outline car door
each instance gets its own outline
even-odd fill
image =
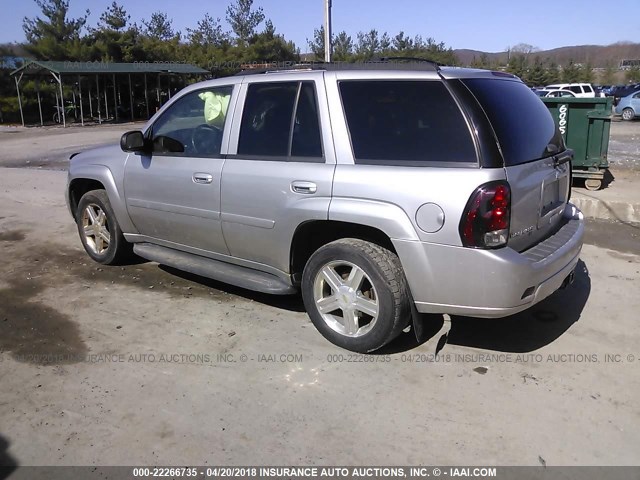
[[[127,207],[131,218],[140,233],[149,241],[171,247],[205,254],[209,252],[224,254],[229,253],[222,234],[220,219],[220,188],[223,163],[222,147],[228,136],[228,117],[232,115],[234,85],[223,85],[188,92],[169,105],[146,132],[146,139],[152,146],[152,152],[129,155],[126,163],[124,187]]]
[[[631,107],[634,111],[636,116],[640,115],[640,92],[636,92],[632,97],[630,101],[630,105]]]
[[[311,80],[299,81],[300,74],[290,74],[288,78],[285,73],[281,81],[256,79],[242,86],[238,102],[243,108],[235,117],[228,155],[222,174],[222,230],[231,255],[241,262],[248,262],[254,267],[269,271],[272,267],[283,272],[289,272],[290,246],[297,226],[306,221],[317,219],[327,220],[335,164],[329,131],[329,121],[322,77]]]

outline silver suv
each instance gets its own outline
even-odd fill
[[[584,229],[582,214],[569,202],[572,152],[567,150],[548,110],[538,97],[516,77],[498,72],[437,67],[431,64],[367,63],[245,73],[188,86],[164,106],[141,131],[126,132],[118,146],[93,149],[71,158],[66,199],[88,255],[101,264],[123,263],[132,252],[146,259],[259,292],[291,294],[301,291],[308,314],[320,333],[333,343],[352,351],[369,352],[386,345],[423,313],[441,313],[482,317],[502,317],[521,311],[544,299],[571,279],[581,250]]]

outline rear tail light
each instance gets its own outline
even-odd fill
[[[511,204],[510,200],[511,194],[509,184],[504,181],[493,181],[485,184],[477,188],[471,196],[463,213],[459,228],[462,243],[465,247],[484,248],[496,248],[506,245],[509,237],[510,209]]]

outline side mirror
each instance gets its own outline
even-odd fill
[[[125,152],[143,152],[148,151],[147,144],[145,140],[142,131],[137,130],[127,132],[122,135],[120,143],[121,149]]]

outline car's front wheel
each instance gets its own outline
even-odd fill
[[[370,352],[380,348],[398,336],[410,321],[409,291],[404,273],[397,255],[379,245],[357,239],[341,239],[323,246],[312,255],[305,266],[302,281],[302,294],[306,309],[313,323],[323,336],[340,347],[357,352]]]
[[[635,116],[635,112],[630,108],[625,108],[622,112],[622,119],[628,121],[633,120],[633,119]]]
[[[105,190],[93,190],[84,194],[79,201],[76,216],[76,221],[80,237],[85,250],[92,259],[99,263],[109,265],[122,263],[129,259],[132,253],[131,245],[125,240],[112,208]]]

